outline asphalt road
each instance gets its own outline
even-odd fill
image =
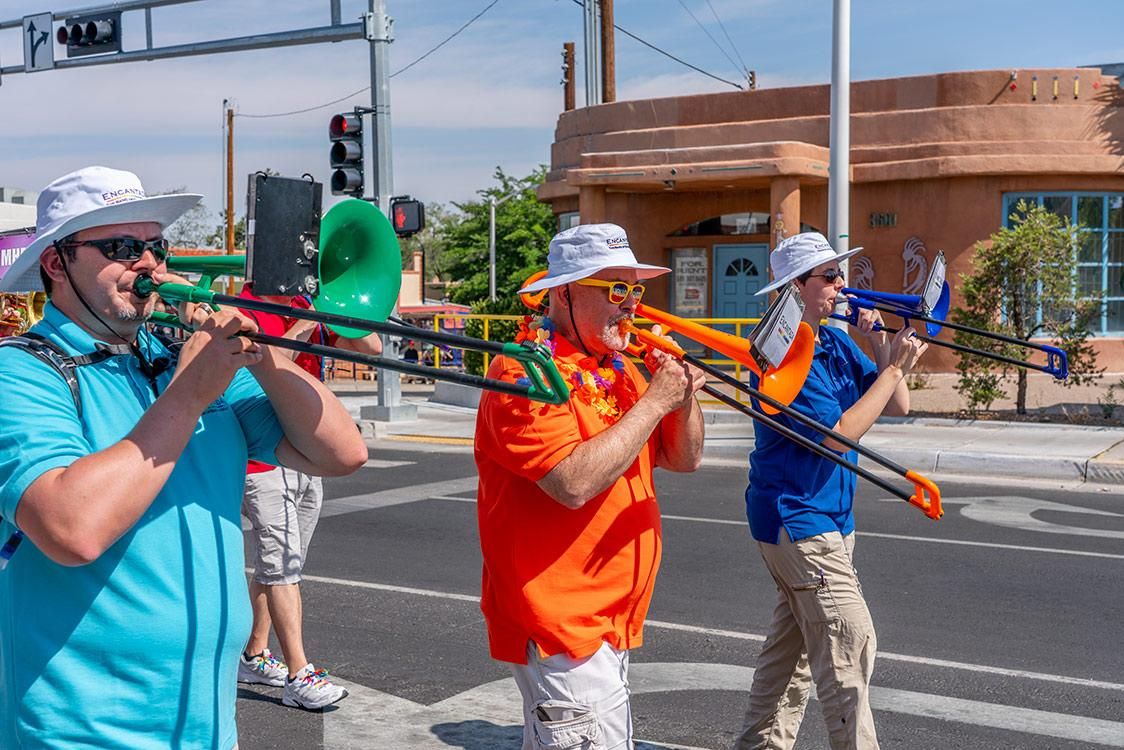
[[[1124,746],[1124,506],[1120,494],[1022,486],[942,483],[947,515],[939,523],[860,481],[856,562],[878,631],[879,649],[872,698],[882,748],[1018,748],[1054,750]],[[372,449],[370,465],[352,477],[327,481],[325,511],[310,552],[304,587],[306,650],[312,660],[352,687],[350,697],[322,712],[305,712],[280,705],[280,688],[241,688],[238,709],[241,750],[285,748],[455,748],[493,750],[519,747],[519,703],[507,669],[489,660],[478,604],[480,557],[476,533],[474,465],[466,448],[395,440]],[[656,475],[664,516],[665,555],[642,648],[632,654],[633,709],[638,735],[653,747],[725,748],[740,725],[755,660],[777,595],[744,523],[744,466],[707,464],[694,475]],[[818,704],[811,702],[796,746],[802,750],[828,747]]]

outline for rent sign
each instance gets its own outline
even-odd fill
[[[20,230],[13,232],[0,232],[0,279],[4,276],[8,269],[23,252],[26,247],[35,239],[35,232],[31,230]]]

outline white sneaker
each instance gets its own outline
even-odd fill
[[[319,709],[337,702],[348,695],[348,690],[332,683],[326,670],[322,669],[317,670],[310,662],[290,679],[286,679],[282,700],[283,705],[313,710]]]
[[[264,649],[261,654],[254,656],[247,660],[244,655],[240,655],[239,659],[237,681],[241,683],[254,684],[262,684],[277,687],[285,685],[288,669],[286,664],[272,655],[269,649]]]

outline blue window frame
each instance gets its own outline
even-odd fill
[[[1078,257],[1078,291],[1086,293],[1103,293],[1103,302],[1099,324],[1093,327],[1093,332],[1101,335],[1124,336],[1124,193],[1073,192],[1005,193],[1003,203],[1003,227],[1011,228],[1010,218],[1020,200],[1037,205],[1085,227],[1079,240]]]

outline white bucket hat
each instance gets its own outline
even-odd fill
[[[519,293],[530,293],[560,286],[590,277],[603,270],[612,269],[628,269],[638,271],[640,279],[647,279],[670,272],[670,268],[638,263],[631,249],[625,231],[619,225],[605,223],[599,224],[580,225],[561,231],[551,240],[548,256],[548,272],[544,277],[520,290]]]
[[[138,177],[134,173],[97,166],[92,166],[70,173],[55,180],[40,192],[37,204],[37,236],[0,280],[0,292],[24,292],[42,290],[42,284],[38,272],[40,254],[55,242],[84,229],[117,224],[156,222],[164,229],[201,200],[202,196],[197,194],[177,194],[147,197]]]
[[[787,283],[825,263],[832,261],[841,261],[861,251],[862,247],[855,248],[843,253],[837,253],[822,234],[815,232],[808,232],[794,235],[783,240],[770,255],[770,266],[774,281],[757,292],[755,296],[765,294],[781,287]]]

